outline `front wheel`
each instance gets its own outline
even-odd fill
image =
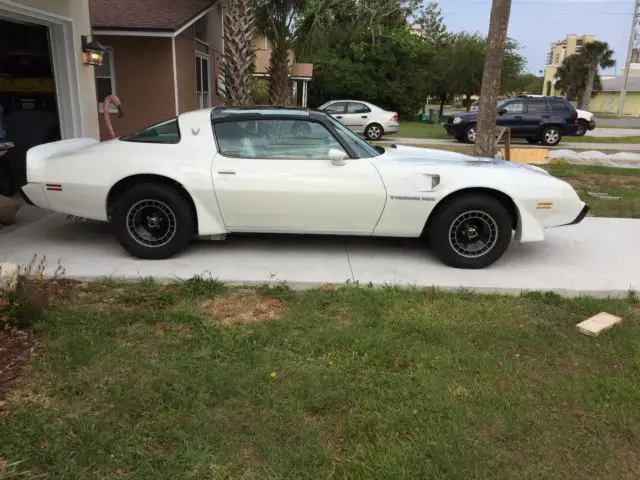
[[[475,143],[476,139],[477,129],[475,124],[472,124],[467,127],[464,132],[463,136],[465,143],[469,143],[471,144]]]
[[[446,264],[455,268],[470,269],[480,269],[491,265],[501,258],[507,249],[511,240],[513,227],[512,218],[506,207],[493,197],[483,194],[467,194],[448,201],[437,212],[428,235],[436,255]]]
[[[367,126],[364,133],[367,140],[374,141],[378,140],[383,137],[384,132],[382,126],[378,124],[372,124]]]
[[[542,133],[541,137],[541,141],[543,145],[548,146],[555,146],[559,144],[562,138],[562,134],[558,128],[559,127],[551,126],[545,128]]]
[[[172,187],[160,184],[148,183],[136,185],[127,190],[116,200],[111,221],[116,236],[123,247],[132,255],[137,258],[158,260],[172,257],[187,247],[195,232],[195,223],[193,211],[187,199],[179,192]]]
[[[587,122],[583,120],[579,120],[578,123],[578,127],[575,134],[577,136],[585,136],[589,128]]]

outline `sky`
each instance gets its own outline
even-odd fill
[[[614,51],[617,67],[604,73],[612,74],[624,67],[627,51],[635,0],[512,0],[512,6],[508,36],[518,42],[521,48],[520,52],[527,60],[527,71],[536,74],[545,67],[547,54],[552,42],[564,39],[568,33],[595,35],[596,40],[607,42]],[[436,0],[441,8],[446,26],[451,31],[466,31],[487,34],[492,0]]]

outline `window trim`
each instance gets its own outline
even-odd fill
[[[252,157],[230,156],[225,155],[221,150],[215,128],[217,124],[233,123],[255,121],[299,121],[318,124],[326,130],[341,147],[351,160],[360,158],[353,152],[349,146],[345,144],[339,136],[334,132],[331,123],[327,124],[312,118],[284,117],[259,117],[249,116],[247,117],[221,119],[211,123],[212,131],[217,154],[227,159],[248,160],[276,160],[299,161],[304,161],[304,159],[298,158],[281,158],[277,157],[267,158],[262,157],[260,158]],[[331,161],[328,157],[327,159],[307,159],[310,160]]]
[[[209,47],[210,43],[210,33],[209,29],[210,27],[207,14],[205,15],[195,21],[193,25],[193,31],[194,39],[198,42],[208,47]],[[205,28],[205,40],[198,38],[196,26],[199,22],[204,22]]]
[[[108,54],[110,75],[109,77],[96,75],[94,70],[94,82],[99,78],[103,79],[108,78],[111,80],[111,90],[113,95],[117,95],[116,84],[115,62],[114,57],[114,48],[110,46],[106,46],[105,48]],[[98,99],[98,113],[104,113],[104,99]],[[109,109],[109,114],[117,114],[118,110],[116,106],[111,105]],[[96,93],[97,91],[97,85],[96,87]]]

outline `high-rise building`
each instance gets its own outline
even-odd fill
[[[594,35],[585,35],[569,34],[566,38],[560,41],[552,43],[549,53],[547,55],[547,65],[560,66],[565,58],[569,56],[580,52],[584,44],[592,42],[595,40]]]

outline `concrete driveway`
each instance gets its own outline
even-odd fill
[[[513,244],[503,259],[489,269],[474,271],[456,270],[443,265],[417,241],[397,239],[283,236],[231,236],[224,242],[196,242],[180,256],[165,261],[144,261],[132,259],[122,249],[110,233],[107,225],[98,223],[73,223],[58,215],[51,215],[0,237],[0,260],[26,265],[35,254],[47,257],[48,274],[55,270],[58,262],[66,269],[66,276],[81,279],[112,277],[123,279],[138,279],[151,276],[163,281],[185,279],[198,275],[217,278],[227,283],[287,283],[298,288],[322,285],[328,282],[336,284],[351,282],[380,285],[389,284],[450,288],[464,287],[484,291],[517,292],[524,290],[554,290],[567,295],[586,293],[593,295],[626,295],[630,289],[640,289],[640,220],[588,218],[580,225],[548,230],[547,241],[534,244]]]

